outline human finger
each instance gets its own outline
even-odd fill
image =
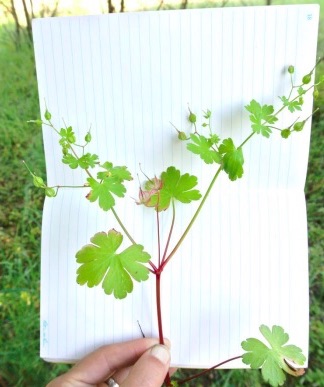
[[[140,339],[118,344],[114,344],[101,347],[80,361],[65,374],[49,383],[47,387],[57,387],[62,386],[62,383],[70,383],[71,386],[76,385],[88,385],[98,384],[106,380],[119,369],[130,366],[135,363],[140,356],[149,348],[157,344],[158,340],[149,338],[142,338]]]
[[[169,348],[165,345],[157,344],[145,352],[140,358],[134,365],[126,378],[120,385],[120,387],[159,387],[162,385],[166,375],[169,369],[170,363],[170,352]]]

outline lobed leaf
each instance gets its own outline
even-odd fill
[[[222,144],[219,147],[219,152],[222,156],[223,170],[228,174],[229,178],[233,181],[237,179],[242,177],[244,172],[243,168],[244,160],[242,149],[241,147],[236,148],[231,138],[223,140]]]
[[[187,144],[187,149],[193,153],[199,155],[202,160],[207,164],[211,164],[215,162],[218,163],[220,162],[220,155],[216,150],[211,147],[220,140],[216,135],[209,139],[204,136],[196,134],[191,134],[190,136],[191,142]]]
[[[194,200],[198,200],[202,197],[199,191],[193,188],[197,185],[197,177],[187,173],[183,175],[181,175],[179,170],[172,166],[166,169],[161,175],[162,188],[158,192],[151,196],[150,201],[150,206],[155,207],[160,211],[167,209],[170,206],[171,200],[175,199],[183,203],[189,203]]]
[[[298,110],[299,111],[303,110],[302,109],[301,107],[303,103],[303,100],[301,96],[299,99],[300,100],[293,100],[291,101],[284,96],[279,98],[282,100],[284,106],[288,108],[288,110],[292,113]],[[301,93],[302,95],[303,93],[299,90]]]
[[[245,106],[246,110],[250,112],[251,114],[249,117],[252,124],[251,127],[253,131],[264,136],[268,138],[272,131],[268,124],[274,124],[278,119],[274,114],[273,116],[274,111],[274,107],[271,105],[262,105],[253,99],[250,104]]]
[[[262,325],[259,330],[270,345],[269,347],[259,340],[254,338],[250,338],[242,342],[242,348],[248,352],[244,354],[242,359],[244,363],[255,369],[261,367],[261,372],[264,380],[274,387],[283,385],[286,378],[285,372],[295,376],[303,374],[303,369],[297,369],[292,366],[291,361],[297,365],[302,365],[306,359],[299,348],[293,345],[283,345],[288,342],[289,338],[288,334],[279,326],[273,326],[271,331],[269,327]]]
[[[114,294],[115,298],[121,299],[126,297],[133,289],[133,280],[140,282],[148,279],[149,275],[149,270],[144,264],[150,261],[150,255],[143,250],[143,246],[134,244],[117,254],[117,250],[121,245],[123,238],[122,234],[112,229],[108,233],[102,232],[95,234],[91,239],[91,244],[85,246],[77,252],[76,257],[77,263],[81,264],[77,271],[77,282],[81,285],[85,284],[89,287],[98,286],[102,281],[102,286],[106,294]]]
[[[118,166],[114,167],[112,163],[106,161],[101,167],[105,169],[105,171],[97,173],[97,176],[100,181],[98,181],[92,177],[89,177],[87,180],[91,190],[87,196],[87,198],[90,202],[94,202],[98,200],[99,206],[105,211],[110,210],[115,204],[115,200],[113,195],[120,197],[124,197],[126,190],[124,183],[123,185],[124,180],[131,180],[132,178],[130,173],[126,167],[122,167]]]

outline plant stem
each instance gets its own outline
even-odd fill
[[[133,239],[122,222],[118,216],[113,206],[111,209],[111,210],[116,219],[120,226],[121,227],[128,238],[133,244],[136,244],[135,240]]]
[[[242,148],[246,143],[247,142],[248,142],[255,133],[256,132],[252,132],[240,145],[238,148]]]
[[[172,202],[172,220],[170,229],[167,241],[163,255],[162,260],[162,266],[166,258],[167,252],[169,245],[171,237],[172,234],[175,221],[175,204],[173,199]]]
[[[206,192],[197,209],[191,220],[188,225],[178,242],[169,255],[164,261],[162,265],[162,270],[165,266],[170,260],[176,252],[190,230],[201,210],[216,180],[223,168],[224,167],[220,166],[214,176]]]
[[[164,345],[164,339],[163,330],[162,317],[161,296],[161,272],[157,272],[156,275],[156,303],[157,313],[158,325],[159,343]],[[169,373],[169,371],[166,376],[165,381],[166,386],[170,386],[171,385],[171,381]]]
[[[222,362],[208,369],[204,370],[201,372],[185,379],[178,381],[178,385],[181,385],[185,383],[201,376],[225,364],[238,359],[243,357],[242,356],[242,355],[234,357],[233,357]]]
[[[161,250],[160,233],[160,225],[159,212],[157,208],[156,210],[156,214],[157,230],[158,248],[158,267],[162,266],[161,265]]]

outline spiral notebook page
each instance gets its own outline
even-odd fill
[[[135,13],[33,20],[33,31],[41,112],[47,106],[56,127],[72,126],[81,142],[91,126],[92,139],[88,151],[98,154],[101,161],[110,161],[117,165],[126,165],[135,179],[127,184],[125,200],[117,200],[116,211],[137,243],[143,244],[154,260],[157,254],[156,220],[153,211],[134,204],[138,194],[138,180],[145,181],[142,171],[149,176],[156,176],[173,164],[182,172],[198,176],[198,188],[204,193],[217,167],[207,165],[186,150],[186,145],[177,139],[177,134],[171,123],[181,130],[189,131],[188,107],[197,114],[197,121],[201,123],[204,109],[212,110],[212,126],[222,138],[232,137],[239,144],[251,132],[248,115],[244,108],[253,98],[263,104],[271,104],[291,89],[287,69],[290,64],[295,65],[297,80],[310,71],[315,63],[319,7],[315,5],[297,6],[254,7]],[[308,120],[303,131],[284,141],[277,132],[269,139],[256,135],[244,148],[244,177],[232,183],[225,174],[221,175],[196,222],[178,253],[166,268],[162,278],[162,301],[164,333],[172,341],[172,361],[174,365],[188,367],[208,367],[229,357],[241,354],[240,342],[248,337],[257,336],[259,325],[282,325],[296,344],[307,354],[308,340],[308,270],[307,225],[304,189],[307,167],[311,120]],[[41,357],[50,361],[74,361],[100,345],[141,337],[138,322],[147,337],[157,336],[154,276],[148,281],[134,284],[134,292],[122,301],[106,295],[100,286],[92,289],[77,284],[75,254],[97,232],[119,227],[111,213],[100,210],[97,204],[86,201],[87,189],[61,189],[56,199],[45,199],[43,218],[41,264]],[[62,154],[56,133],[45,126],[43,130],[48,185],[83,184],[88,176],[61,164]],[[170,248],[174,247],[198,205],[185,205],[177,204],[175,225]],[[165,243],[172,215],[164,211],[161,215],[161,236]],[[280,126],[289,125],[297,116],[287,112],[281,117]],[[306,118],[312,111],[312,96],[306,96],[303,114]],[[238,360],[229,367],[244,367]],[[122,247],[129,245],[125,236]]]

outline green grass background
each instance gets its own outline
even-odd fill
[[[40,261],[40,235],[43,195],[33,187],[31,179],[21,162],[24,158],[39,175],[45,176],[45,168],[41,132],[32,125],[26,124],[27,120],[39,117],[38,97],[32,46],[25,40],[18,50],[2,27],[0,33],[0,221],[0,387],[23,386],[43,386],[56,375],[62,373],[69,366],[46,363],[39,358],[39,305]],[[313,127],[308,175],[306,189],[309,229],[310,289],[310,357],[309,368],[304,376],[298,379],[288,378],[287,386],[324,386],[324,359],[324,291],[323,286],[324,260],[324,197],[323,193],[324,179],[324,164],[323,160],[324,142],[324,113],[322,109],[313,120]],[[258,371],[221,370],[213,372],[204,378],[187,385],[194,386],[259,386],[263,385]],[[323,25],[320,30],[319,53],[323,55]],[[316,102],[316,106],[323,107],[324,97],[323,87],[321,96]],[[324,73],[323,63],[317,71],[317,76]],[[321,20],[323,20],[324,2],[322,7]],[[181,371],[178,373],[187,375],[189,371]],[[213,2],[204,2],[209,6]]]

